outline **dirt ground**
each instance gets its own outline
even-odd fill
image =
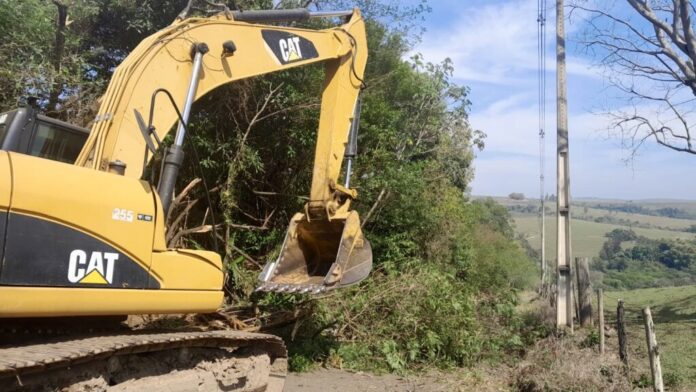
[[[478,375],[462,371],[458,373],[434,373],[424,376],[399,376],[391,374],[375,375],[359,372],[352,372],[334,369],[320,369],[305,373],[289,373],[287,378],[284,392],[331,392],[335,391],[348,392],[447,392],[470,391],[474,387],[479,391],[508,391],[505,377],[501,377],[500,384],[492,383],[489,374],[486,382],[482,383]]]
[[[377,376],[364,373],[353,373],[346,371],[334,369],[321,369],[306,373],[290,373],[286,381],[285,392],[328,392],[332,391],[353,392],[371,391],[388,392],[405,392],[418,391],[429,392],[452,391],[451,387],[446,387],[436,380],[402,377],[390,374]]]

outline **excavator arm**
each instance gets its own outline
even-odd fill
[[[349,182],[359,110],[359,98],[367,56],[364,21],[356,8],[344,25],[326,30],[314,30],[246,23],[304,19],[313,16],[305,10],[225,12],[210,18],[195,18],[179,20],[141,42],[116,70],[102,101],[89,138],[76,161],[77,165],[103,171],[112,171],[129,177],[140,178],[154,151],[152,137],[161,141],[179,121],[174,143],[165,158],[165,167],[158,191],[166,213],[173,194],[173,187],[183,158],[182,145],[192,103],[217,87],[238,80],[320,62],[326,64],[310,198],[303,212],[293,216],[279,259],[267,265],[260,277],[259,290],[287,292],[319,292],[355,283],[365,278],[371,269],[372,261],[370,245],[363,237],[357,212],[349,210],[351,200],[357,196],[356,190],[337,184],[342,164],[350,138],[349,165],[346,175]],[[176,105],[165,98],[152,98],[158,92],[167,92]],[[148,124],[143,120],[150,113]]]

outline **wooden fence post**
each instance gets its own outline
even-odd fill
[[[598,304],[598,314],[599,332],[599,336],[600,352],[602,355],[605,351],[605,342],[604,319],[604,312],[603,295],[603,291],[600,287],[597,292]]]
[[[643,314],[645,325],[646,338],[648,349],[649,359],[653,382],[653,390],[656,392],[662,392],[664,391],[658,345],[656,339],[654,325],[651,314],[650,307],[643,308]]]
[[[622,361],[627,369],[628,369],[627,339],[626,334],[624,316],[624,301],[619,298],[617,308],[617,332],[619,344],[619,356]]]
[[[576,258],[576,272],[578,296],[579,319],[581,326],[593,326],[592,310],[591,295],[592,293],[590,279],[589,262],[589,258],[585,257],[580,258]]]
[[[579,294],[578,296],[577,277],[577,257],[574,261],[574,265],[571,269],[571,289],[573,306],[574,314],[574,319],[579,322],[580,318],[580,307],[578,302]]]

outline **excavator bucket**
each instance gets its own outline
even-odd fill
[[[292,293],[296,292],[317,294],[330,290],[355,284],[367,277],[372,267],[372,253],[370,244],[363,236],[357,211],[350,211],[345,219],[319,220],[308,220],[304,214],[296,214],[291,220],[280,255],[276,261],[266,265],[259,278],[260,282],[257,291]]]

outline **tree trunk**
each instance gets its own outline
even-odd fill
[[[597,295],[598,299],[598,323],[599,325],[600,353],[604,355],[605,349],[605,331],[604,324],[605,326],[604,317],[603,291],[602,289],[598,289]]]
[[[63,87],[60,76],[62,61],[65,49],[65,33],[67,24],[68,6],[57,0],[53,0],[53,4],[57,7],[56,25],[54,47],[51,61],[54,72],[54,78],[52,88],[50,94],[47,108],[49,112],[57,112],[60,97]]]
[[[654,392],[664,392],[661,366],[658,345],[656,339],[654,324],[652,318],[650,308],[646,307],[643,311],[643,315],[645,324],[646,339],[648,348],[649,359],[653,383],[653,388]]]
[[[579,319],[581,326],[592,326],[593,322],[592,313],[591,292],[592,293],[590,278],[589,260],[586,256],[582,258],[576,258],[576,272],[578,296]]]
[[[619,356],[621,360],[624,364],[627,371],[628,371],[628,362],[627,339],[624,317],[624,301],[619,299],[617,307],[617,332],[619,344]]]

